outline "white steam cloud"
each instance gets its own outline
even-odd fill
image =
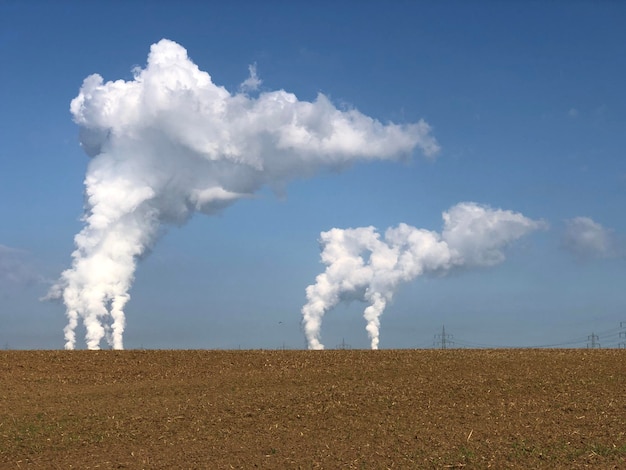
[[[327,266],[325,272],[316,276],[316,283],[306,288],[307,304],[302,308],[303,326],[309,349],[324,349],[320,339],[321,324],[324,314],[343,300],[359,299],[368,305],[363,312],[372,349],[378,349],[379,339],[380,317],[401,283],[407,282],[423,274],[437,272],[444,273],[456,267],[493,266],[505,260],[503,249],[514,241],[535,230],[545,227],[545,222],[531,220],[521,214],[506,210],[498,210],[471,202],[463,202],[443,213],[444,227],[441,234],[423,229],[412,227],[403,223],[386,230],[383,238],[373,226],[347,229],[334,228],[321,234],[321,260]]]
[[[265,185],[278,187],[287,180],[308,176],[323,168],[341,168],[359,160],[394,159],[419,149],[427,156],[434,156],[440,149],[425,121],[409,124],[384,124],[353,109],[340,111],[321,93],[314,102],[299,101],[296,96],[283,90],[250,95],[261,83],[254,66],[250,67],[250,76],[234,94],[213,83],[209,74],[199,69],[189,58],[185,49],[174,42],[165,39],[151,46],[146,68],[135,68],[133,80],[106,82],[97,73],[85,79],[79,94],[71,103],[71,112],[80,129],[81,146],[92,159],[85,180],[86,204],[83,229],[76,235],[72,266],[62,274],[48,297],[64,299],[68,321],[65,331],[66,349],[73,349],[76,344],[75,329],[80,319],[85,324],[87,348],[98,349],[104,338],[112,348],[122,349],[125,323],[124,308],[128,301],[137,261],[154,243],[164,224],[183,224],[196,211],[212,214],[243,198],[249,197]]]

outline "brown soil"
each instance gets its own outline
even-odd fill
[[[284,469],[295,468],[358,469],[401,468],[626,468],[626,350],[391,350],[373,351],[0,351],[0,468],[132,468],[189,468],[200,469],[253,468]]]

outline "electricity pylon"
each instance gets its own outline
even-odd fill
[[[450,340],[454,337],[452,336],[454,335],[446,334],[445,330],[445,326],[446,325],[442,326],[442,333],[434,336],[437,341],[433,344],[435,344],[435,346],[441,349],[446,349],[455,344],[454,343],[454,342]]]
[[[592,333],[592,334],[588,336],[588,341],[589,339],[590,343],[587,343],[587,348],[595,349],[596,348],[600,348],[601,346],[599,342],[598,343],[599,338],[597,334]]]

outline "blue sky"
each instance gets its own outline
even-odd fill
[[[192,61],[218,84],[235,94],[255,63],[263,92],[283,89],[308,102],[322,92],[339,108],[353,108],[384,123],[412,123],[425,119],[442,149],[434,160],[415,152],[403,161],[356,162],[342,171],[320,170],[315,176],[291,179],[279,194],[263,187],[254,199],[238,201],[214,217],[196,213],[186,225],[169,228],[139,263],[126,309],[125,348],[304,348],[300,310],[306,302],[305,290],[323,270],[318,242],[321,231],[373,225],[382,231],[401,222],[434,231],[442,231],[442,212],[465,200],[520,213],[550,225],[510,245],[500,265],[418,278],[401,286],[381,318],[381,348],[428,347],[444,323],[459,344],[525,346],[565,343],[585,347],[587,335],[599,332],[602,346],[618,346],[620,322],[626,321],[624,288],[626,223],[622,214],[626,191],[626,94],[622,83],[626,72],[626,6],[616,2],[352,2],[331,3],[239,2],[217,5],[128,2],[1,2],[0,12],[0,346],[15,348],[62,348],[66,308],[60,303],[39,300],[71,262],[74,235],[82,229],[84,179],[89,159],[79,146],[78,129],[68,109],[88,74],[98,73],[106,80],[133,80],[132,67],[144,67],[150,46],[165,37],[185,47]],[[344,341],[356,348],[368,347],[360,301],[339,305],[325,315],[321,335],[328,348]],[[85,347],[79,325],[77,347]]]

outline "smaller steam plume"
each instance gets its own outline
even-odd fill
[[[472,202],[462,202],[443,213],[444,226],[441,233],[413,227],[403,223],[386,230],[383,237],[372,226],[347,229],[334,228],[320,234],[321,258],[327,269],[317,276],[315,284],[308,286],[306,290],[307,302],[302,309],[303,326],[309,349],[324,349],[320,339],[321,324],[324,314],[342,301],[357,299],[367,303],[364,313],[366,328],[373,349],[379,349],[380,317],[400,285],[426,273],[445,273],[455,268],[466,267],[488,267],[502,262],[505,258],[503,251],[509,244],[529,233],[545,226],[544,222],[532,220],[519,213],[506,210],[495,209]]]

